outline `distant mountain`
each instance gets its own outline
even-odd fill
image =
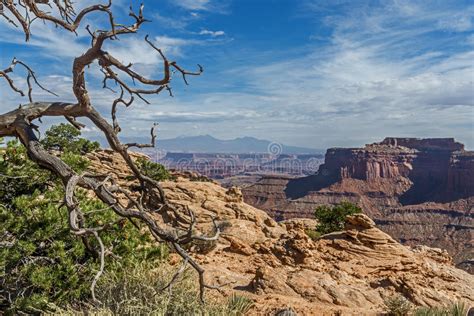
[[[323,154],[325,150],[282,145],[282,144],[272,142],[251,137],[243,137],[230,140],[221,140],[209,135],[204,135],[200,136],[184,136],[171,139],[157,139],[156,145],[158,149],[174,152],[211,153],[262,153],[285,154]],[[123,142],[141,142],[148,143],[150,138],[139,139],[135,138],[124,138]]]

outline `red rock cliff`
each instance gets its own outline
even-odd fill
[[[299,217],[312,217],[316,206],[324,204],[334,204],[345,200],[357,203],[386,231],[399,240],[408,244],[423,244],[446,249],[454,256],[457,263],[473,262],[474,252],[471,245],[474,235],[474,152],[464,151],[464,145],[456,142],[451,138],[423,139],[407,138],[387,138],[380,143],[367,145],[363,148],[332,148],[327,151],[324,163],[315,175],[296,179],[291,179],[280,177],[264,178],[254,185],[243,190],[245,201],[266,211],[276,219]],[[473,269],[472,265],[466,269]]]

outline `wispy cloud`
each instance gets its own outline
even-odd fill
[[[211,4],[211,0],[173,0],[173,3],[186,9],[191,10],[207,10],[210,8]]]
[[[174,57],[181,56],[182,54],[182,50],[185,46],[194,45],[199,43],[197,40],[172,37],[164,36],[157,36],[155,37],[155,41],[158,47],[159,47],[166,53],[173,55]]]
[[[231,120],[254,119],[258,118],[260,115],[253,111],[242,111],[238,112],[232,111],[208,111],[204,112],[200,111],[186,112],[164,111],[158,111],[151,114],[149,112],[143,113],[134,118],[142,121],[165,122],[182,123],[197,122],[202,123],[223,122]]]
[[[44,51],[48,57],[53,58],[75,57],[84,52],[87,48],[87,44],[82,42],[68,32],[64,31],[60,29],[56,29],[53,25],[37,23],[33,29],[32,34],[32,38],[28,44]],[[9,30],[0,32],[0,41],[5,43],[20,44],[24,44],[24,36],[21,30],[8,23],[4,19],[0,19],[0,28]],[[78,35],[79,39],[83,38],[85,35],[85,31],[80,31]]]
[[[190,19],[189,18],[181,17],[174,17],[163,15],[157,12],[153,14],[153,20],[157,22],[161,28],[168,28],[182,30],[187,26]],[[191,15],[189,16],[193,18],[194,19]]]
[[[222,8],[221,2],[209,0],[175,0],[170,11],[154,11],[154,20],[166,26],[155,29],[148,25],[144,27],[157,46],[163,49],[168,56],[191,67],[194,62],[204,63],[205,73],[200,79],[193,78],[190,87],[173,80],[174,99],[163,95],[150,97],[151,105],[137,103],[126,110],[118,109],[125,136],[141,135],[153,121],[162,122],[160,130],[168,138],[184,133],[209,133],[222,138],[250,135],[305,146],[353,146],[379,140],[385,136],[453,136],[474,148],[474,42],[473,25],[474,7],[463,1],[398,0],[376,1],[322,0],[306,0],[298,18],[310,20],[305,26],[313,26],[314,34],[307,34],[305,43],[295,42],[295,46],[253,48],[246,40],[253,37],[249,30],[237,36],[233,45],[224,30],[233,30],[222,21],[204,20]],[[77,38],[38,22],[31,44],[44,71],[54,66],[60,76],[40,76],[45,85],[57,89],[63,99],[71,96],[71,85],[66,78],[70,73],[70,60],[90,45],[88,35],[81,31]],[[124,63],[132,62],[134,69],[150,77],[161,77],[161,57],[143,41],[144,33],[108,43],[106,49]],[[93,102],[104,114],[109,115],[113,93],[100,89],[96,68],[90,67],[88,78]],[[16,30],[1,23],[0,41],[17,44],[23,43]],[[18,97],[2,90],[2,99],[7,104],[18,104]],[[262,30],[258,38],[264,38],[266,22],[262,19]],[[27,55],[31,50],[25,49],[18,52]],[[18,77],[21,86],[25,78]]]
[[[199,32],[200,35],[209,35],[213,37],[225,36],[225,32],[223,31],[212,31],[205,29]]]
[[[303,144],[317,140],[319,146],[352,145],[378,140],[387,135],[430,137],[440,137],[453,136],[467,143],[469,147],[474,147],[474,63],[474,51],[467,46],[457,45],[461,42],[470,42],[472,36],[468,33],[473,14],[472,6],[466,9],[459,16],[459,8],[424,2],[392,1],[373,7],[339,0],[337,13],[326,9],[319,4],[312,7],[316,20],[320,11],[325,9],[322,22],[332,30],[328,46],[316,45],[303,56],[282,61],[252,64],[227,71],[232,79],[245,82],[252,94],[215,94],[211,97],[200,98],[199,104],[208,104],[209,100],[233,110],[254,110],[258,115],[232,122],[232,126],[251,127],[257,133],[267,133],[271,130],[272,135],[283,141]]]
[[[230,0],[168,0],[174,5],[180,7],[192,12],[191,13],[195,18],[199,17],[201,12],[226,13],[228,13],[228,7]]]

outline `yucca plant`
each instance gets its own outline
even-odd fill
[[[244,315],[253,307],[254,303],[250,298],[244,296],[238,295],[234,293],[229,299],[227,304],[229,312],[233,315]]]
[[[464,302],[455,302],[448,306],[443,307],[421,307],[415,310],[414,315],[417,316],[466,316],[468,308]]]
[[[397,296],[395,297],[391,297],[387,299],[384,301],[386,308],[387,314],[390,316],[404,316],[409,315],[412,309],[412,305],[405,297],[401,296]]]

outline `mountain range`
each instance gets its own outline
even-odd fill
[[[289,146],[278,143],[251,137],[244,137],[227,140],[218,139],[210,135],[203,135],[199,136],[182,136],[177,138],[156,140],[156,149],[174,152],[203,153],[260,153],[283,154],[323,154],[325,150],[320,149]],[[148,143],[150,138],[141,137],[135,138],[124,137],[122,142],[137,142]]]

